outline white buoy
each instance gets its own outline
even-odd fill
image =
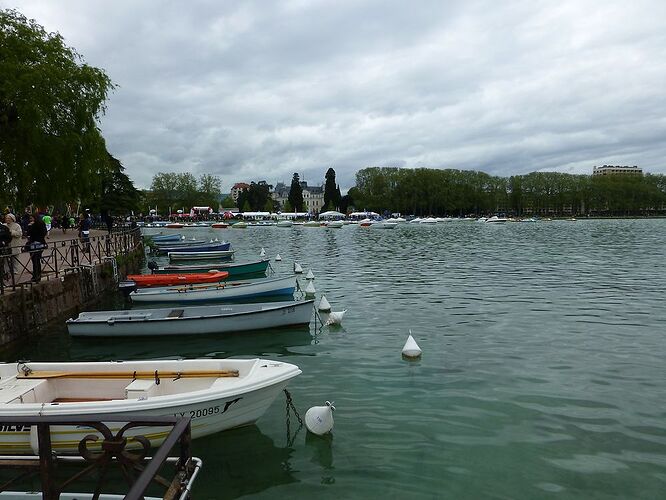
[[[277,262],[282,260],[282,259],[279,253],[278,253],[275,258],[276,263]]]
[[[308,430],[314,434],[321,435],[328,433],[332,430],[334,425],[333,412],[335,408],[331,402],[326,401],[324,406],[318,406],[312,407],[305,413],[305,424]]]
[[[315,287],[312,281],[309,281],[307,285],[304,290],[306,296],[315,296],[313,295],[317,292],[316,291]]]
[[[325,322],[325,326],[338,325],[340,325],[344,316],[344,315],[347,311],[348,310],[345,310],[341,311],[333,312],[328,313],[328,316]]]
[[[303,269],[299,263],[295,262],[294,265],[294,273],[299,274],[303,273]]]
[[[265,257],[266,255],[265,249],[262,246],[260,253],[260,257]]]
[[[305,277],[306,277],[307,280],[314,280],[315,278],[313,273],[311,269],[310,268]]]
[[[321,312],[330,312],[331,310],[331,306],[330,304],[324,295],[322,295],[321,299],[318,306],[318,310]]]
[[[417,358],[421,356],[422,352],[420,348],[414,339],[412,335],[410,329],[410,333],[404,346],[402,350],[402,356],[409,358]]]

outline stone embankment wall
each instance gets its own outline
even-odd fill
[[[54,321],[64,321],[95,303],[104,292],[114,290],[117,286],[113,262],[109,260],[92,266],[82,266],[57,278],[53,277],[36,284],[26,285],[13,292],[0,296],[0,347],[14,341],[25,341],[31,335],[38,334],[40,328]],[[132,252],[115,258],[118,276],[139,272],[144,258],[143,245]]]

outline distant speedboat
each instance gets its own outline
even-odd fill
[[[313,220],[312,221],[308,221],[303,224],[304,227],[320,227],[321,225],[319,221]]]
[[[437,223],[437,219],[430,217],[423,219],[419,222],[422,224],[435,224]]]
[[[344,225],[343,221],[338,221],[340,220],[336,221],[332,221],[328,222],[327,227],[330,228],[342,228]]]
[[[217,229],[221,229],[228,228],[229,225],[227,223],[217,222],[218,223],[213,223],[211,226],[211,228]]]
[[[290,220],[281,220],[277,222],[276,226],[279,227],[291,227],[293,226],[293,222]]]
[[[492,224],[504,223],[509,222],[509,219],[504,217],[493,216],[485,220],[486,223],[494,223]]]

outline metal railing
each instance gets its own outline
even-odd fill
[[[91,479],[95,482],[93,498],[118,488],[117,478],[110,474],[113,470],[119,471],[127,484],[125,499],[141,499],[151,485],[158,485],[165,489],[164,498],[189,498],[191,485],[201,465],[200,460],[193,458],[191,452],[191,429],[189,417],[148,417],[132,416],[129,423],[127,415],[106,415],[103,422],[91,416],[64,416],[0,417],[0,426],[36,426],[39,451],[39,456],[0,456],[0,469],[4,472],[3,476],[11,475],[8,471],[13,470],[16,474],[0,483],[0,492],[19,487],[36,475],[40,478],[42,498],[49,500],[56,499],[73,487],[80,489],[82,481],[89,485]],[[78,443],[79,456],[63,456],[54,454],[51,444],[51,426],[90,427],[91,432]],[[151,446],[149,440],[142,436],[132,435],[132,441],[141,445],[139,450],[126,450],[129,438],[124,435],[131,429],[144,426],[172,427],[171,431],[152,457],[147,456]],[[164,479],[162,470],[166,462],[175,463],[171,480]],[[112,422],[124,424],[115,435],[106,424]],[[65,464],[79,465],[74,473],[65,473]],[[100,443],[99,451],[92,452],[87,446],[92,442]],[[169,458],[175,447],[179,447],[177,459]]]
[[[31,282],[33,278],[33,259],[38,258],[41,264],[41,278],[60,278],[63,274],[102,262],[121,255],[125,255],[137,249],[142,243],[141,234],[138,227],[130,230],[85,238],[78,238],[59,241],[49,241],[46,248],[41,250],[29,250],[21,246],[17,255],[12,255],[12,250],[16,251],[14,246],[3,248],[0,256],[0,295],[7,290],[14,290]]]

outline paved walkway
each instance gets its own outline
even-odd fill
[[[56,266],[54,259],[58,259],[57,265],[59,270],[69,266],[64,260],[59,252],[54,252],[52,247],[56,246],[60,247],[62,243],[69,240],[78,239],[78,233],[76,229],[69,229],[65,232],[61,229],[52,229],[46,240],[49,247],[43,252],[42,257],[43,261],[42,268],[42,280],[46,280],[54,278],[55,274],[52,269]],[[23,252],[18,255],[19,263],[15,265],[15,274],[14,279],[16,284],[27,283],[31,281],[32,277],[32,264],[30,260],[30,254],[27,252]],[[91,238],[108,234],[107,231],[93,229],[90,233]],[[11,289],[11,280],[8,285]],[[26,243],[24,238],[23,243]]]

